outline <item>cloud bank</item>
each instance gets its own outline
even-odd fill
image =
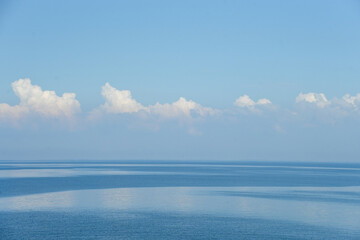
[[[90,113],[90,119],[93,115],[120,114],[133,114],[139,116],[145,116],[145,118],[161,119],[180,119],[189,120],[218,114],[225,115],[229,113],[233,116],[234,114],[261,113],[268,109],[275,109],[275,107],[269,99],[263,98],[257,100],[253,100],[246,94],[239,97],[232,103],[239,109],[244,109],[244,111],[240,111],[232,109],[226,109],[220,110],[209,107],[205,107],[198,103],[192,100],[188,100],[182,97],[171,103],[157,103],[146,106],[140,103],[134,98],[129,90],[119,90],[106,83],[102,88],[101,93],[105,102]],[[0,103],[0,120],[17,120],[32,115],[42,116],[48,118],[72,119],[76,114],[81,112],[80,104],[76,97],[75,93],[65,93],[61,96],[58,96],[55,91],[42,90],[41,86],[33,85],[30,79],[20,79],[12,83],[12,89],[21,102],[17,105],[10,105],[6,103]],[[313,92],[305,93],[301,92],[295,99],[295,103],[293,107],[287,108],[283,108],[284,111],[271,111],[272,116],[278,119],[287,119],[289,115],[299,119],[312,119],[336,121],[347,116],[359,116],[360,112],[360,93],[355,95],[346,94],[341,98],[328,99],[324,93],[317,93]]]
[[[46,117],[60,117],[69,118],[73,117],[76,113],[80,112],[80,103],[76,99],[76,95],[73,93],[64,93],[61,97],[56,95],[55,91],[43,91],[40,86],[32,85],[30,79],[20,79],[12,83],[12,88],[15,94],[19,97],[20,101],[18,105],[11,106],[5,103],[0,103],[0,118],[18,119],[26,115],[31,113]]]

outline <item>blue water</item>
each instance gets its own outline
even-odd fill
[[[137,162],[27,162],[1,161],[0,166],[0,239],[241,239],[360,239],[360,164],[329,164],[309,163],[305,164],[285,163],[217,162],[153,162],[149,161]]]

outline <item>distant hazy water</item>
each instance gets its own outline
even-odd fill
[[[32,162],[0,162],[0,239],[178,239],[360,239],[360,165],[338,164],[245,163],[227,163],[215,162],[211,163],[117,162]]]

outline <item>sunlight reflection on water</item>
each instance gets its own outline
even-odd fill
[[[301,196],[301,191],[312,192],[318,196],[323,192],[327,194],[331,192],[350,192],[359,193],[359,187],[324,188],[284,187],[257,187],[253,188],[243,187],[208,187],[204,188],[192,187],[164,187],[160,188],[129,188],[111,189],[70,191],[0,198],[0,211],[73,211],[96,210],[101,211],[105,210],[179,212],[195,214],[206,214],[247,217],[293,221],[322,226],[345,228],[357,230],[360,225],[360,204],[346,204],[340,200],[336,202],[332,201],[317,201],[297,199],[294,197],[290,200],[286,198],[286,193],[292,194],[297,191]],[[256,194],[270,192],[275,196],[281,191],[283,198],[268,198],[251,197],[251,193]],[[245,192],[247,196],[240,195]],[[234,191],[239,195],[233,195]]]

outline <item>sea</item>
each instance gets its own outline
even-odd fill
[[[147,161],[0,161],[0,239],[179,239],[360,239],[360,164],[271,162],[181,161]]]

